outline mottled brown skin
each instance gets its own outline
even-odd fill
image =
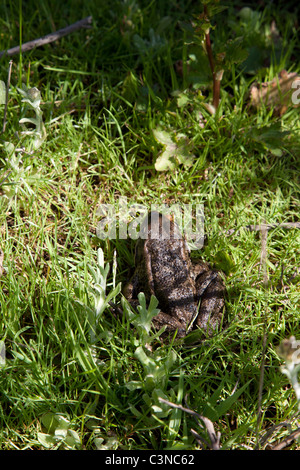
[[[133,277],[124,290],[124,295],[135,308],[138,304],[137,297],[140,292],[144,292],[146,299],[150,300],[151,295],[155,295],[159,302],[160,313],[154,318],[153,322],[156,329],[166,326],[166,331],[170,333],[177,331],[177,337],[184,337],[195,325],[206,330],[208,326],[211,333],[221,321],[224,304],[224,294],[225,288],[219,273],[210,269],[208,265],[202,262],[192,263],[186,243],[183,238],[177,239],[180,235],[177,225],[159,213],[159,239],[154,237],[154,232],[158,227],[148,225],[147,232],[148,238],[137,240],[135,262],[136,267]],[[165,229],[165,222],[170,225],[170,236],[168,240],[163,238],[168,235]]]

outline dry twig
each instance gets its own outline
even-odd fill
[[[271,446],[271,450],[281,450],[287,447],[293,443],[296,438],[300,437],[300,429],[299,427],[288,436],[276,445],[272,447]]]
[[[253,225],[249,225],[242,227],[239,229],[231,229],[225,232],[225,236],[226,235],[230,236],[236,232],[236,234],[239,234],[241,229],[247,230],[250,231],[255,231],[268,230],[276,228],[287,228],[289,229],[296,228],[300,229],[300,222],[287,222],[289,223],[273,224],[267,224]]]
[[[300,432],[300,426],[296,430],[292,432],[292,423],[291,425],[292,419],[274,425],[269,428],[261,438],[259,442],[259,447],[264,448],[266,447],[271,450],[280,450],[289,445],[299,436]],[[276,445],[272,445],[269,441],[276,431],[277,431],[284,427],[287,428],[290,433],[287,437],[277,443]]]
[[[192,434],[195,436],[199,444],[203,446],[203,444],[213,450],[220,450],[220,439],[221,435],[220,432],[216,433],[212,422],[210,419],[197,413],[189,408],[178,405],[171,402],[162,398],[159,398],[159,401],[168,405],[172,407],[180,410],[192,415],[195,418],[197,418],[197,423],[202,429],[203,427],[198,420],[201,420],[205,427],[207,431],[210,440],[210,444],[201,436],[194,430],[191,429]]]
[[[45,36],[28,42],[21,45],[21,51],[22,53],[44,45],[55,41],[83,27],[90,27],[92,20],[92,16],[89,16],[77,22],[55,32],[49,34]],[[0,51],[0,59],[4,54],[9,56],[14,55],[20,53],[20,45],[12,48],[5,51]]]
[[[266,299],[264,313],[263,331],[262,348],[262,359],[260,369],[260,371],[258,397],[257,424],[256,425],[257,431],[257,436],[262,416],[262,398],[264,378],[265,358],[266,354],[267,342],[267,307],[268,303]],[[265,289],[267,295],[268,278],[267,271],[267,233],[266,224],[264,223],[261,230],[261,258],[260,263],[263,274],[263,282]]]

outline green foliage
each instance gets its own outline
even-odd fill
[[[133,323],[141,340],[143,345],[145,345],[155,339],[155,336],[149,335],[152,327],[152,319],[160,312],[157,308],[158,303],[157,299],[152,295],[150,301],[148,308],[146,306],[146,301],[145,296],[142,292],[138,295],[138,299],[140,304],[137,308],[138,314],[133,313],[130,308],[128,302],[126,302],[124,298],[122,299],[123,303],[123,307],[129,320]]]
[[[192,146],[187,136],[181,133],[176,133],[174,130],[170,132],[164,131],[156,128],[153,132],[155,139],[165,148],[158,157],[155,163],[155,169],[158,171],[174,170],[178,164],[182,164],[187,167],[193,166],[192,165],[195,157],[192,153]]]
[[[237,64],[242,62],[247,58],[248,52],[242,48],[242,38],[229,39],[218,44],[219,48],[217,47],[212,48],[210,35],[210,31],[215,28],[212,25],[212,18],[214,15],[224,11],[227,8],[219,5],[219,0],[211,0],[203,2],[203,13],[196,16],[194,39],[195,43],[202,46],[208,58],[212,76],[213,88],[213,97],[212,102],[215,109],[219,106],[220,92],[220,83],[222,80],[225,70],[230,70],[233,64]]]
[[[155,334],[151,333],[152,327],[152,319],[160,312],[157,308],[158,302],[154,296],[151,297],[148,309],[146,306],[146,300],[144,294],[140,293],[138,297],[140,305],[137,308],[139,314],[133,314],[130,310],[129,306],[124,300],[123,304],[126,314],[135,328],[138,336],[134,342],[137,347],[134,354],[143,367],[143,375],[141,380],[134,380],[130,381],[126,384],[126,388],[131,391],[141,390],[143,393],[142,397],[145,404],[142,407],[143,413],[147,414],[150,409],[153,418],[148,420],[153,426],[156,418],[167,418],[170,414],[172,419],[174,412],[166,406],[162,405],[159,400],[161,398],[175,400],[176,398],[173,389],[169,387],[172,374],[176,365],[177,359],[175,352],[170,350],[166,353],[165,349],[161,347],[154,350],[149,346],[163,333],[164,328]],[[131,410],[138,417],[142,416],[140,412],[135,408]]]
[[[256,127],[249,130],[249,134],[254,141],[260,143],[266,148],[270,150],[273,154],[279,157],[283,155],[282,147],[284,146],[285,138],[291,134],[290,131],[283,131],[280,123],[273,123],[273,124],[260,127]]]
[[[42,425],[47,429],[47,433],[38,432],[38,440],[44,448],[53,448],[78,449],[82,447],[82,445],[78,433],[71,429],[70,428],[70,421],[65,417],[61,415],[49,412],[42,415],[41,421]]]

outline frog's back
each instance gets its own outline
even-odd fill
[[[147,240],[147,248],[151,258],[153,285],[155,293],[160,302],[162,308],[170,312],[170,315],[177,318],[184,323],[190,322],[196,313],[197,307],[195,300],[195,287],[194,280],[191,276],[191,264],[190,260],[187,256],[184,240]]]

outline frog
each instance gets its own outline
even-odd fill
[[[182,235],[176,222],[167,215],[157,212],[148,219],[141,230],[140,238],[136,241],[135,256],[135,270],[130,280],[126,285],[123,294],[135,309],[139,303],[137,297],[139,293],[143,292],[147,301],[154,295],[158,301],[159,313],[152,319],[155,331],[165,327],[164,336],[176,333],[178,338],[184,338],[192,329],[199,328],[211,336],[222,322],[225,300],[224,301],[225,288],[223,280],[219,272],[211,268],[207,262],[192,259],[186,240]]]

